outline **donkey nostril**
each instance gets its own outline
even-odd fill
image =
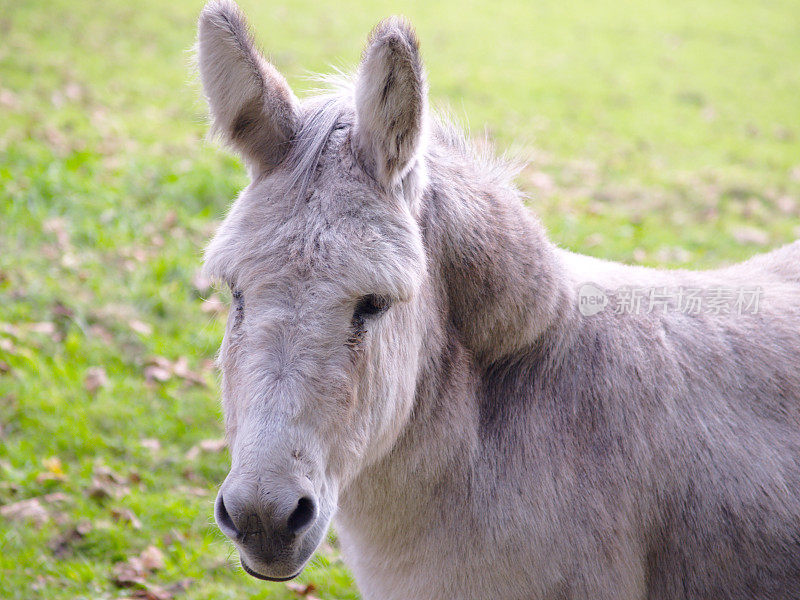
[[[311,524],[315,518],[316,508],[314,500],[308,496],[300,498],[296,507],[289,517],[287,523],[287,527],[290,533],[298,534],[306,530]]]
[[[216,503],[215,510],[215,515],[217,523],[223,533],[227,536],[233,538],[237,538],[241,534],[227,511],[223,498],[222,493],[219,493]]]

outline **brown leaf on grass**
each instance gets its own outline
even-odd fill
[[[751,244],[763,246],[769,243],[770,239],[768,232],[754,227],[742,226],[733,231],[733,237],[738,243],[745,244]]]
[[[133,319],[128,322],[129,327],[136,333],[142,335],[147,336],[151,334],[153,330],[151,325],[142,321],[135,319]]]
[[[3,374],[10,372],[11,368],[9,364],[3,360],[1,358],[0,360],[0,373]]]
[[[149,571],[154,571],[163,569],[165,567],[164,556],[160,549],[154,545],[150,545],[139,556],[143,568]]]
[[[205,385],[205,381],[201,375],[189,369],[188,360],[186,357],[182,356],[177,359],[172,365],[172,370],[175,375],[191,383],[203,386]]]
[[[220,452],[226,448],[227,444],[226,440],[223,438],[216,439],[210,439],[204,440],[200,442],[200,447],[202,451],[209,452]]]
[[[167,590],[159,586],[142,582],[141,587],[132,591],[126,598],[132,600],[170,600],[175,596]]]
[[[32,498],[0,507],[0,515],[12,521],[28,521],[38,525],[42,525],[49,519],[49,515],[39,499],[40,498]]]
[[[89,497],[99,500],[110,498],[114,498],[118,499],[124,497],[130,492],[130,488],[126,485],[127,480],[104,465],[100,464],[95,466],[93,473],[92,481],[86,492]]]
[[[54,336],[57,331],[56,327],[54,323],[45,321],[46,322],[39,322],[31,323],[27,324],[26,328],[31,332],[45,335]]]
[[[167,382],[172,376],[170,369],[154,364],[152,364],[145,367],[144,372],[145,378],[148,383],[156,382]]]
[[[141,522],[132,510],[125,508],[114,508],[110,511],[115,521],[130,524],[133,529],[137,530],[141,529]]]
[[[53,480],[58,481],[62,481],[66,479],[66,475],[63,468],[63,465],[60,459],[56,457],[51,457],[42,461],[43,466],[45,467],[45,471],[38,474],[36,478],[37,483],[42,483],[45,481],[49,481]]]
[[[159,382],[163,382],[167,381],[174,376],[196,385],[205,386],[206,382],[200,373],[190,370],[187,357],[180,357],[173,362],[164,357],[156,356],[148,360],[148,364],[145,368],[144,372],[146,380],[151,383],[155,381]]]
[[[144,438],[140,440],[140,445],[144,448],[149,450],[154,453],[161,449],[161,445],[159,440],[154,438]]]
[[[163,553],[156,547],[152,545],[146,548],[140,555],[130,557],[127,561],[118,563],[113,567],[112,574],[112,580],[118,587],[126,587],[137,586],[148,587],[146,583],[145,578],[153,571],[164,569],[164,560]]]
[[[223,437],[218,439],[209,439],[201,441],[200,443],[194,446],[187,452],[185,456],[187,460],[196,460],[199,456],[201,452],[214,453],[220,452],[227,446],[227,442]]]
[[[145,583],[140,587],[130,592],[127,598],[132,599],[155,600],[172,600],[178,594],[185,592],[190,586],[193,581],[192,579],[183,579],[165,588],[160,586]]]
[[[56,301],[52,307],[53,314],[58,317],[70,319],[74,317],[74,310],[66,305],[60,301]]]
[[[90,326],[89,331],[90,334],[100,339],[107,344],[111,344],[114,340],[113,336],[109,330],[103,326],[98,324],[94,324]]]
[[[84,386],[87,392],[94,394],[101,388],[107,386],[108,382],[108,377],[103,367],[96,366],[98,367],[90,367],[86,372],[84,379]]]
[[[312,583],[305,584],[297,582],[290,581],[290,582],[285,583],[286,588],[298,595],[304,598],[312,599],[315,598],[309,594],[316,590],[316,586]]]
[[[91,531],[92,527],[88,521],[82,521],[61,534],[52,539],[48,545],[56,558],[63,558],[71,553],[72,547],[86,536]]]
[[[70,499],[67,495],[61,492],[57,492],[48,494],[41,497],[42,502],[46,504],[54,504],[67,502]]]
[[[128,561],[115,564],[112,570],[112,582],[119,587],[130,587],[136,585],[145,585],[145,574],[138,557],[131,557]]]

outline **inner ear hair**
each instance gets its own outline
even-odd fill
[[[260,170],[270,170],[281,162],[287,153],[297,125],[298,102],[285,79],[264,57],[257,48],[244,16],[234,2],[223,0],[209,3],[201,13],[198,25],[198,64],[204,91],[209,103],[213,129],[251,165]]]
[[[419,53],[419,42],[411,25],[403,18],[393,17],[380,22],[371,33],[358,70],[355,92],[356,106],[356,125],[354,139],[359,159],[377,180],[387,186],[396,184],[412,165],[423,144],[427,113],[427,87],[424,69]]]

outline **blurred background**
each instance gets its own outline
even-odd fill
[[[244,576],[211,518],[214,491],[228,470],[212,359],[223,332],[228,298],[197,275],[203,246],[246,179],[241,163],[205,141],[205,107],[190,67],[198,0],[4,1],[0,3],[0,597],[9,599],[138,598],[358,598],[332,536],[298,582],[270,585]],[[479,137],[488,136],[498,150],[528,161],[517,181],[559,245],[592,255],[653,266],[702,268],[730,263],[800,237],[800,0],[652,0],[422,1],[299,0],[294,2],[242,0],[261,45],[301,96],[315,86],[308,74],[356,64],[368,30],[382,17],[399,12],[411,18],[419,31],[434,105],[446,106]]]

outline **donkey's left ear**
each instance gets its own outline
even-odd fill
[[[402,18],[393,17],[378,24],[371,33],[358,70],[355,90],[356,122],[354,141],[359,158],[376,179],[386,186],[391,186],[400,180],[412,166],[422,150],[427,118],[427,86],[416,35],[410,24]]]

